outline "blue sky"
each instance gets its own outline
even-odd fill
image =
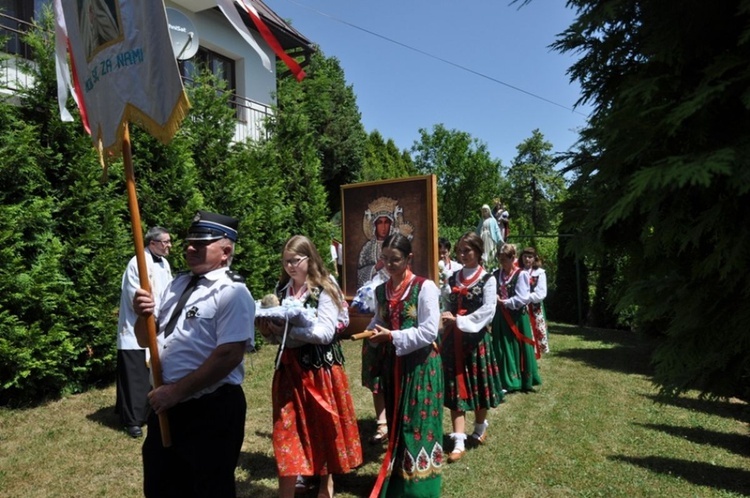
[[[344,71],[347,83],[353,87],[366,131],[379,130],[384,137],[393,139],[400,149],[409,149],[418,138],[420,127],[430,130],[437,124],[465,132],[487,144],[491,156],[509,167],[519,144],[538,128],[553,145],[553,152],[565,151],[575,143],[578,129],[585,125],[589,107],[572,108],[580,96],[579,85],[570,82],[566,71],[575,58],[552,51],[548,47],[574,18],[574,12],[565,8],[563,0],[535,0],[521,9],[503,0],[462,0],[458,3],[434,0],[265,0],[270,7],[321,48],[326,57],[337,57]]]

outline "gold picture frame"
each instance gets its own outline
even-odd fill
[[[399,232],[411,237],[413,257],[411,270],[416,274],[436,281],[438,277],[437,260],[437,195],[435,174],[345,185],[341,186],[342,226],[344,260],[342,276],[342,288],[347,299],[351,300],[363,282],[374,274],[379,249],[376,242],[378,234],[375,225],[378,219],[382,222],[380,236],[384,233],[386,224],[389,233]]]

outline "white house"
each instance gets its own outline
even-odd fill
[[[194,29],[193,37],[198,39],[199,46],[194,56],[190,60],[179,61],[183,77],[189,83],[191,74],[197,63],[204,63],[216,75],[225,80],[232,94],[232,105],[237,111],[237,123],[236,140],[256,139],[263,133],[262,126],[263,119],[270,114],[274,99],[273,94],[276,88],[276,65],[272,63],[271,72],[264,68],[259,55],[241,36],[216,6],[216,0],[165,0],[168,13],[173,9],[188,19]],[[16,57],[29,57],[28,48],[21,41],[21,36],[30,26],[30,22],[50,0],[0,0],[0,37],[8,39],[4,45],[0,45],[0,51],[16,56],[0,59],[0,94],[11,94],[21,85],[29,84],[29,77],[17,69]],[[248,0],[257,11],[284,50],[304,66],[314,51],[312,43],[282,19],[260,0]],[[242,19],[259,46],[273,62],[277,59],[273,51],[260,35],[247,13],[237,8]]]

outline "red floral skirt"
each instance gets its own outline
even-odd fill
[[[337,364],[316,369],[303,369],[299,363],[298,350],[292,349],[284,351],[280,367],[275,373],[273,381],[273,445],[279,476],[316,475],[347,473],[361,464],[363,460],[361,443],[347,376],[343,367]]]

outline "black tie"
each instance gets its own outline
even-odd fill
[[[180,297],[169,320],[164,329],[164,333],[165,339],[173,332],[180,314],[185,305],[186,302],[194,290],[198,281],[201,279],[201,275],[193,275]]]

